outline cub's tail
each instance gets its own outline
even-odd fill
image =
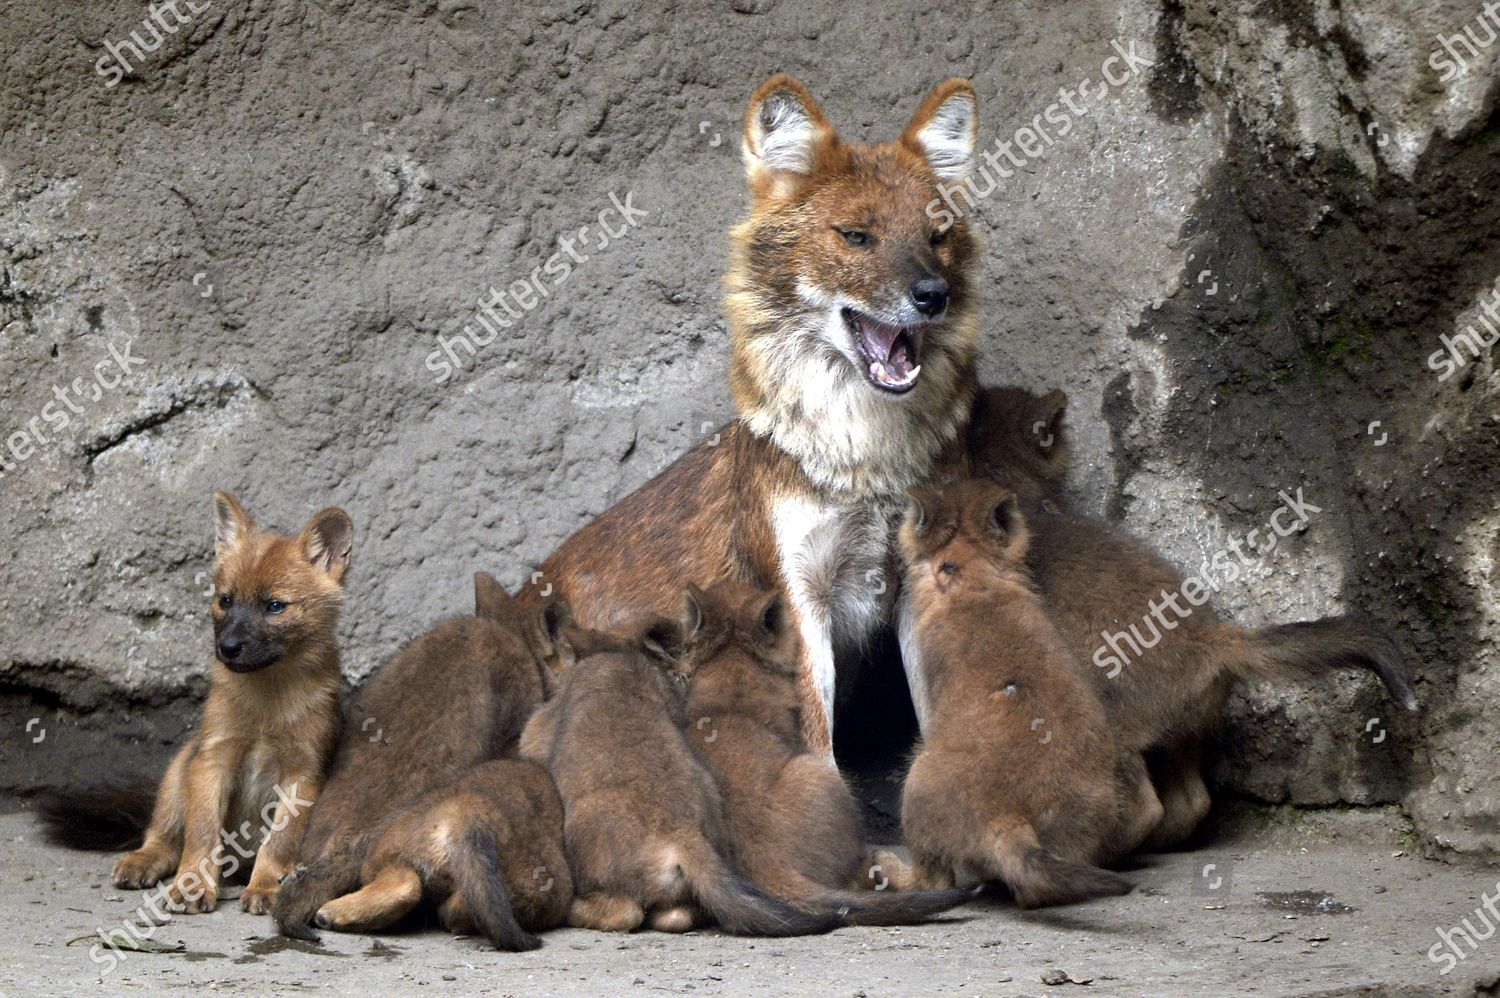
[[[1130,882],[1114,873],[1085,863],[1063,859],[1042,847],[1030,825],[1023,825],[998,839],[988,874],[1009,887],[1018,905],[1024,909],[1076,903],[1100,897],[1124,895],[1134,889]]]
[[[150,821],[156,793],[156,783],[144,781],[118,783],[76,792],[46,794],[37,799],[36,812],[48,841],[70,848],[93,851],[127,851],[139,847]]]
[[[698,901],[724,931],[737,935],[775,937],[801,936],[826,933],[845,923],[838,910],[811,911],[802,909],[756,888],[728,866],[705,841],[694,858],[683,858],[682,871]]]
[[[489,939],[496,949],[515,952],[538,949],[542,944],[541,939],[526,930],[517,922],[507,888],[502,877],[497,845],[492,830],[484,824],[473,824],[462,839],[462,846],[451,854],[450,859],[455,888],[475,926]]]
[[[272,914],[281,934],[290,937],[315,942],[319,938],[311,927],[318,910],[327,902],[356,890],[361,886],[360,875],[365,849],[363,840],[355,843],[347,843],[297,868],[281,882],[273,903]]]
[[[1250,630],[1226,624],[1232,633],[1231,639],[1221,645],[1225,665],[1236,673],[1274,679],[1305,678],[1338,668],[1363,668],[1374,672],[1381,680],[1394,700],[1407,710],[1417,710],[1418,703],[1398,648],[1388,634],[1376,625],[1350,615]]]
[[[973,898],[974,892],[967,889],[954,888],[945,890],[895,891],[826,891],[814,898],[798,902],[816,911],[828,911],[838,915],[843,925],[892,926],[924,923]]]

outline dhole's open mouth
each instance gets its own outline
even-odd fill
[[[865,362],[864,374],[874,387],[895,394],[903,394],[915,387],[921,369],[918,359],[923,326],[896,326],[880,322],[867,315],[846,307],[842,311],[842,316]]]

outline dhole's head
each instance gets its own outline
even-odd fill
[[[900,543],[910,579],[928,579],[943,593],[953,585],[966,580],[981,583],[1022,574],[1029,536],[1016,494],[988,479],[969,479],[939,489],[911,488],[908,510],[900,531]]]
[[[896,141],[867,146],[842,139],[806,88],[790,76],[776,75],[754,92],[746,114],[743,152],[752,200],[750,217],[736,229],[727,301],[735,335],[732,384],[739,410],[757,431],[775,433],[777,420],[805,418],[822,422],[831,435],[880,433],[914,420],[929,433],[953,432],[951,409],[960,396],[967,405],[975,338],[973,273],[977,247],[966,223],[941,209],[940,187],[961,182],[973,167],[977,126],[976,94],[967,80],[950,79],[930,93]],[[890,411],[910,410],[893,419]]]
[[[1027,510],[1045,501],[1061,500],[1072,455],[1064,424],[1067,396],[1058,389],[1039,396],[1019,387],[988,387],[978,393],[969,434],[969,449],[976,475],[985,475],[1014,490]]]
[[[343,596],[342,581],[349,565],[352,543],[352,523],[344,511],[332,507],[315,515],[295,538],[261,530],[233,497],[220,491],[214,498],[216,525],[212,612],[217,660],[234,673],[256,672],[302,652],[330,652]]]
[[[796,675],[799,642],[782,595],[763,591],[743,582],[723,581],[706,590],[690,584],[684,591],[682,613],[670,652],[679,672],[691,683],[706,682],[712,678],[733,676],[753,683],[757,674],[789,681]]]

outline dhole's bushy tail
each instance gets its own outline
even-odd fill
[[[503,881],[496,840],[490,828],[482,824],[474,824],[462,838],[462,847],[452,853],[450,859],[455,889],[475,925],[497,949],[516,952],[537,949],[542,945],[541,939],[525,930],[516,920],[507,887]]]
[[[1365,668],[1376,674],[1396,701],[1407,710],[1417,710],[1417,701],[1398,648],[1388,634],[1376,625],[1351,615],[1346,615],[1251,630],[1226,624],[1233,633],[1231,640],[1221,645],[1219,653],[1227,669],[1240,675],[1250,675],[1273,679],[1304,678],[1338,668]]]
[[[282,935],[314,942],[319,938],[311,927],[318,910],[328,902],[361,887],[360,872],[365,850],[364,841],[343,845],[298,868],[279,885],[271,913]]]
[[[156,782],[144,781],[114,784],[99,788],[67,793],[52,793],[41,796],[37,801],[36,812],[49,841],[70,848],[93,851],[126,851],[139,847],[150,821],[156,793]]]
[[[812,898],[798,900],[797,904],[819,911],[833,912],[845,925],[886,926],[918,924],[927,921],[973,898],[974,892],[968,889],[954,888],[945,890],[895,891],[824,891]]]
[[[1020,908],[1028,909],[1081,902],[1099,897],[1124,895],[1134,888],[1128,880],[1112,872],[1085,863],[1062,859],[1041,846],[1030,824],[1023,824],[997,838],[988,873],[1008,886]]]
[[[723,930],[735,935],[777,937],[810,935],[826,933],[844,924],[842,916],[835,910],[817,912],[804,910],[764,892],[748,882],[731,868],[705,841],[692,857],[682,857],[683,874],[700,904]]]

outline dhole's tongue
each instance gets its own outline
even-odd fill
[[[894,389],[905,389],[914,384],[921,367],[914,364],[912,343],[906,330],[902,327],[884,324],[864,316],[857,316],[857,323],[861,344],[868,359],[870,377],[880,385]]]

